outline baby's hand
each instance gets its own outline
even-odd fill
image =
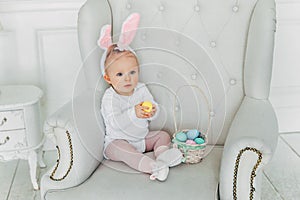
[[[146,106],[142,106],[142,104],[143,102],[135,106],[135,112],[137,117],[140,118],[149,118],[153,116],[154,116],[154,115],[156,111],[156,108],[154,104],[151,111],[152,112],[146,112],[144,111],[148,109],[148,107]]]
[[[156,111],[156,107],[153,103],[152,108],[152,109],[150,113],[148,114],[150,114],[149,117],[153,117],[155,115]]]

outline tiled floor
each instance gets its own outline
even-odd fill
[[[264,171],[263,175],[262,192],[262,200],[300,200],[300,144],[300,133],[286,133],[280,135],[276,152],[272,161]],[[33,191],[30,180],[28,170],[28,165],[26,161],[20,160],[21,161],[17,160],[0,164],[0,200],[40,200],[40,196],[39,191]],[[56,157],[56,152],[47,152],[45,155],[45,161],[47,166],[51,166],[55,163]],[[47,171],[47,169],[42,169],[37,172],[39,176]]]

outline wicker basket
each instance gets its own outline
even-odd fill
[[[173,140],[172,138],[173,146],[174,148],[178,148],[182,153],[183,154],[183,158],[182,162],[186,163],[190,163],[192,164],[201,162],[204,157],[204,155],[207,143],[207,136],[203,134],[199,135],[204,139],[205,142],[201,144],[187,144],[176,139],[176,135],[178,132],[177,132],[173,134]],[[186,132],[185,133],[189,130],[183,130],[179,132]]]
[[[203,140],[204,138],[204,143],[200,144],[188,144],[184,142],[182,142],[176,139],[176,134],[180,132],[185,132],[185,133],[190,130],[189,129],[185,129],[180,131],[178,129],[176,120],[175,107],[176,97],[175,97],[173,113],[175,129],[175,133],[173,135],[173,140],[172,138],[173,146],[174,148],[178,148],[183,154],[183,161],[181,162],[188,163],[199,163],[204,158],[205,154],[206,147],[208,142],[207,135],[209,132],[211,124],[211,120],[212,116],[208,116],[209,120],[208,121],[207,128],[204,134],[202,132],[200,136]],[[208,100],[201,89],[198,86],[194,85],[184,85],[177,89],[176,94],[177,95],[179,90],[180,90],[185,87],[193,87],[197,89],[200,94],[204,97],[206,104],[208,107],[210,111],[212,109]],[[199,127],[198,125],[195,127]]]

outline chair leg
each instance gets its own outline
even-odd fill
[[[220,195],[219,186],[219,182],[216,189],[215,198],[215,200],[220,200]]]

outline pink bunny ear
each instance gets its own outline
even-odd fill
[[[118,46],[121,50],[127,47],[133,40],[136,33],[137,28],[140,20],[140,15],[137,13],[133,13],[124,21],[122,26],[121,33],[120,38],[119,36]]]
[[[101,47],[99,48],[106,49],[111,45],[112,45],[111,32],[111,25],[104,25],[101,30],[101,33],[99,38],[97,42],[97,44]]]

